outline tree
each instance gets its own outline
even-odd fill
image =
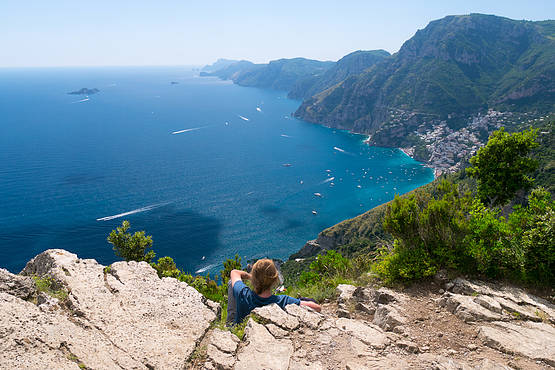
[[[539,162],[529,156],[531,151],[538,146],[536,129],[530,129],[526,131],[510,134],[501,129],[493,132],[485,146],[479,149],[476,155],[469,160],[472,167],[467,168],[467,173],[477,179],[478,189],[478,195],[483,202],[491,206],[504,205],[515,196],[517,191],[531,189],[534,180],[527,175],[536,170]]]
[[[155,256],[154,250],[146,251],[152,247],[153,241],[151,236],[145,236],[145,231],[140,231],[133,234],[127,232],[130,227],[129,221],[124,220],[121,227],[117,227],[116,230],[112,230],[107,239],[109,243],[113,244],[113,249],[116,255],[123,258],[127,261],[145,261],[150,263]]]

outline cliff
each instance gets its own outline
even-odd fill
[[[0,336],[2,340],[1,368],[103,368],[145,368],[245,369],[404,368],[545,369],[555,365],[555,305],[513,286],[488,284],[458,279],[451,280],[439,273],[434,281],[398,290],[369,286],[357,287],[341,284],[337,289],[337,299],[325,304],[321,314],[292,304],[284,310],[275,305],[256,309],[247,322],[243,339],[213,325],[218,315],[219,306],[203,297],[193,288],[172,278],[159,278],[151,267],[143,262],[117,262],[107,268],[90,259],[80,259],[68,251],[52,249],[35,256],[18,276],[0,269]]]

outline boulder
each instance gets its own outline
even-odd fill
[[[510,322],[495,322],[490,326],[481,326],[479,332],[479,337],[490,347],[506,353],[527,357],[533,360],[539,361],[543,361],[551,366],[555,366],[555,328],[549,324],[545,323],[531,322],[523,322],[518,324]]]
[[[234,368],[237,370],[247,370],[255,368],[272,370],[270,369],[283,370],[288,369],[291,357],[294,349],[292,342],[288,339],[277,339],[273,337],[263,325],[257,323],[253,320],[249,318],[245,331],[245,346],[241,348],[237,356],[237,361]]]

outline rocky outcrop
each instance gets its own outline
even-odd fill
[[[545,369],[555,367],[554,307],[552,303],[517,288],[438,276],[435,281],[400,290],[381,287],[341,285],[337,287],[337,299],[323,305],[322,314],[302,306],[290,305],[282,309],[275,304],[255,309],[248,320],[242,339],[217,324],[218,305],[205,299],[193,288],[172,278],[160,279],[147,263],[119,262],[107,267],[62,250],[49,250],[39,255],[26,265],[23,274],[37,276],[33,279],[0,271],[0,368],[110,369],[114,368],[139,369],[191,368],[196,369],[371,369],[379,368],[490,369]],[[34,279],[41,284],[37,291]]]
[[[207,300],[193,288],[172,278],[159,278],[154,269],[144,262],[117,262],[107,268],[90,259],[79,259],[76,255],[63,250],[54,249],[43,252],[28,263],[21,274],[49,280],[49,291],[40,294],[45,298],[37,300],[38,305],[24,300],[27,290],[18,289],[0,293],[0,323],[3,355],[0,359],[0,367],[7,368],[23,367],[28,368],[75,368],[80,365],[92,368],[176,368],[183,367],[217,316],[219,306]],[[28,281],[26,277],[19,276],[12,280],[15,285]]]

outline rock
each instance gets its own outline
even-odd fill
[[[511,367],[501,364],[486,358],[481,363],[478,367],[479,370],[513,370]]]
[[[547,323],[529,322],[525,322],[518,325],[516,323],[504,322],[494,322],[492,326],[481,326],[479,332],[479,337],[490,347],[506,353],[527,357],[533,360],[543,361],[552,366],[555,366],[555,328]]]
[[[297,328],[300,324],[298,319],[294,316],[290,315],[276,304],[267,305],[255,309],[251,312],[266,322],[274,324],[286,330],[293,330]]]
[[[336,289],[336,293],[338,296],[338,303],[345,303],[353,299],[353,297],[354,293],[357,288],[355,286],[346,284],[339,284]]]
[[[419,348],[418,347],[415,343],[409,341],[399,340],[401,341],[397,341],[396,344],[398,347],[403,349],[411,353],[417,353],[419,352]]]
[[[324,316],[317,312],[307,307],[302,307],[299,305],[294,304],[290,304],[285,307],[286,312],[293,316],[297,317],[302,324],[312,329],[317,329],[320,323],[324,320]]]
[[[228,331],[220,330],[222,329],[215,328],[211,333],[210,337],[210,341],[209,343],[213,345],[218,349],[223,352],[230,353],[235,353],[238,345],[240,341],[237,336]]]
[[[355,305],[355,310],[360,311],[358,312],[363,312],[370,315],[374,315],[376,309],[375,308],[373,305],[360,302],[357,302]]]
[[[13,369],[19,368],[48,369],[76,369],[78,364],[83,364],[90,368],[106,369],[111,368],[123,368],[146,369],[146,365],[138,361],[115,343],[116,338],[109,338],[95,327],[85,327],[71,321],[64,315],[58,311],[52,312],[43,312],[35,305],[9,294],[0,292],[0,349],[2,353],[0,357],[0,368]]]
[[[258,368],[259,369],[287,369],[289,365],[291,357],[293,353],[293,345],[291,341],[287,339],[277,339],[272,336],[265,327],[249,319],[245,331],[245,336],[246,344],[238,353],[235,368],[237,370]]]
[[[16,275],[11,273],[5,269],[0,269],[0,292],[4,292],[15,296],[19,298],[24,300],[28,300],[35,296],[37,292],[35,283],[32,278],[25,276]]]
[[[341,318],[351,318],[351,313],[346,309],[341,307],[338,307],[337,311],[336,309],[336,315]]]
[[[72,308],[71,315],[78,315],[72,319],[81,325],[98,329],[116,346],[144,366],[151,366],[159,368],[172,368],[181,367],[192,353],[197,343],[205,334],[217,314],[206,304],[206,299],[193,288],[184,283],[172,278],[159,278],[154,269],[145,262],[117,262],[111,265],[109,274],[104,272],[104,267],[91,259],[78,259],[76,255],[63,250],[47,250],[37,256],[26,265],[23,273],[50,276],[69,291],[67,303]],[[71,346],[71,336],[66,341]]]
[[[59,300],[46,294],[41,292],[37,297],[37,304],[40,310],[43,311],[53,311],[57,309],[59,304]]]
[[[465,322],[488,321],[494,321],[503,319],[501,315],[491,311],[484,307],[474,302],[474,297],[466,296],[458,294],[445,293],[438,302],[439,305],[446,308],[450,312],[454,314]]]
[[[374,315],[373,324],[374,324],[387,331],[391,331],[397,326],[403,325],[407,323],[407,319],[398,312],[397,309],[392,306],[384,305],[380,305],[376,310]]]
[[[493,312],[501,314],[502,312],[502,308],[498,301],[491,297],[490,296],[482,295],[483,296],[478,296],[474,298],[474,302],[484,307]]]
[[[513,301],[499,297],[496,297],[496,300],[501,307],[511,314],[514,319],[518,319],[536,321],[541,321],[541,319],[536,313],[537,309],[535,307],[525,304],[521,305],[517,304]]]
[[[268,330],[274,337],[278,339],[286,337],[286,336],[290,333],[286,331],[273,324],[269,323],[271,324],[266,324],[265,326]]]
[[[386,305],[395,302],[401,302],[405,300],[405,297],[401,294],[394,291],[390,289],[382,287],[376,293],[374,300],[375,304],[381,304]]]
[[[385,346],[389,344],[389,340],[387,337],[380,329],[364,323],[361,321],[350,319],[342,318],[336,319],[336,326],[346,332],[351,334],[366,344],[374,348],[385,348]]]
[[[367,287],[357,287],[353,293],[353,297],[358,301],[360,302],[371,303],[375,298],[377,293],[374,289]]]
[[[224,352],[219,350],[215,345],[209,344],[207,347],[207,353],[206,351],[207,361],[213,364],[216,369],[227,370],[232,369],[235,362],[235,358],[233,354]]]
[[[475,344],[471,343],[467,345],[467,347],[469,350],[474,351],[478,349],[478,346]]]

